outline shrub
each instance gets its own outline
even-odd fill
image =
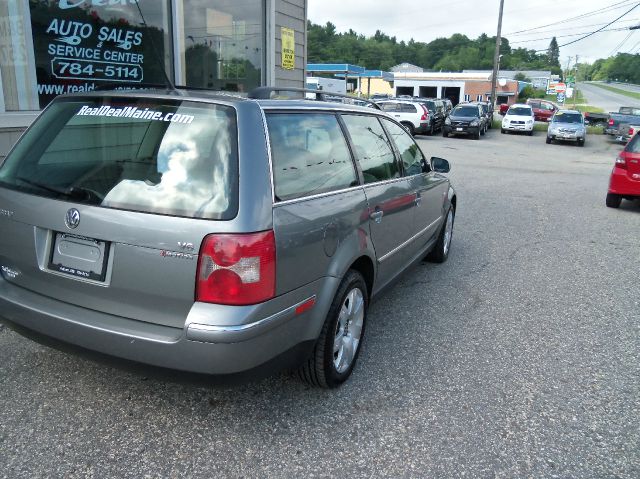
[[[535,89],[531,86],[527,86],[518,94],[518,100],[523,102],[530,98],[538,99],[539,98],[544,98],[546,94],[545,90]]]

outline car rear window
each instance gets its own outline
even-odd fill
[[[619,113],[621,114],[630,115],[640,115],[640,108],[630,107],[620,107],[619,109]]]
[[[553,120],[554,123],[582,123],[582,115],[577,113],[569,113],[559,112],[554,115]]]
[[[507,115],[522,116],[531,116],[532,112],[531,108],[521,107],[512,107],[508,109]]]
[[[477,106],[464,106],[460,107],[456,107],[453,111],[451,116],[459,116],[478,117],[479,115],[479,110]]]
[[[103,207],[177,216],[213,219],[231,219],[237,214],[237,123],[234,109],[227,106],[176,100],[103,97],[59,100],[50,105],[26,134],[0,168],[0,186],[46,197]]]
[[[640,136],[636,133],[629,142],[624,149],[625,152],[637,154],[638,153],[640,153]]]

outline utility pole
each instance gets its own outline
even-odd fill
[[[504,0],[500,0],[499,14],[497,32],[495,51],[494,58],[491,92],[491,101],[493,106],[494,112],[496,107],[496,88],[497,76],[499,72],[500,49],[501,41],[501,34],[503,11],[504,4]]]
[[[577,84],[578,68],[578,63],[579,55],[576,54],[576,56],[574,68],[574,77],[573,96],[573,100],[574,98],[573,104],[575,110],[577,98],[578,92]]]

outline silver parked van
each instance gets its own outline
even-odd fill
[[[350,376],[360,350],[370,299],[415,261],[426,256],[443,263],[449,254],[456,203],[456,194],[445,176],[450,164],[439,158],[427,159],[402,125],[377,109],[317,101],[244,98],[202,91],[156,92],[106,92],[58,97],[45,109],[0,166],[0,319],[22,334],[69,344],[136,362],[190,372],[223,375],[246,372],[277,359],[297,368],[302,379],[321,387],[336,387]]]

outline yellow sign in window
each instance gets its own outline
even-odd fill
[[[295,35],[294,30],[286,27],[281,27],[281,38],[282,50],[281,54],[282,60],[282,68],[284,69],[291,70],[295,69]]]

